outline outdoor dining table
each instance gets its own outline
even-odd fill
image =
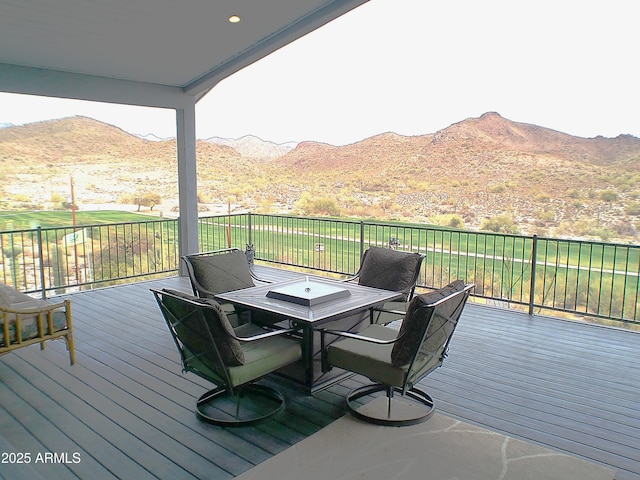
[[[323,373],[321,367],[319,329],[324,328],[357,331],[369,324],[372,309],[381,306],[385,303],[400,298],[401,293],[363,286],[355,283],[314,276],[263,285],[217,294],[218,300],[256,310],[278,315],[300,329],[303,346],[303,360],[301,364],[295,364],[278,371],[279,374],[301,385],[310,393],[330,385],[344,376],[345,372],[338,369]]]

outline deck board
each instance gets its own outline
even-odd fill
[[[275,419],[252,428],[222,429],[201,423],[194,414],[195,399],[210,387],[202,378],[181,372],[179,356],[149,288],[166,286],[190,292],[188,278],[170,278],[96,290],[69,295],[72,300],[77,363],[70,367],[64,342],[50,342],[43,352],[36,346],[19,350],[0,359],[0,447],[15,451],[80,453],[82,461],[76,464],[12,466],[12,471],[55,479],[172,478],[232,478],[314,433],[345,414],[344,397],[348,391],[366,380],[356,375],[310,396],[274,376],[264,381],[281,389],[287,401],[287,410]],[[471,304],[467,305],[444,365],[421,383],[434,396],[439,411],[465,421],[618,468],[617,480],[640,480],[640,370],[636,366],[640,343],[640,334],[632,332]],[[262,276],[274,280],[289,273],[257,267]]]

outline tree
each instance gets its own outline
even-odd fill
[[[152,211],[154,207],[162,202],[161,196],[156,193],[145,193],[136,195],[135,202],[138,206],[137,211],[141,211],[141,206],[148,206]]]

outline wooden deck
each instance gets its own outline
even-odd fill
[[[257,427],[224,430],[199,422],[193,411],[195,398],[209,386],[193,374],[182,374],[177,353],[149,288],[168,286],[190,291],[187,278],[173,278],[71,294],[78,364],[70,366],[63,342],[51,342],[42,353],[36,345],[0,358],[0,452],[31,453],[29,465],[0,464],[0,478],[95,479],[125,478],[148,479],[230,479],[331,423],[345,413],[343,401],[346,391],[364,380],[356,376],[310,396],[270,378],[267,382],[278,383],[287,400],[287,410],[280,417]],[[513,436],[575,454],[618,469],[617,480],[640,480],[640,333],[577,323],[468,304],[444,365],[422,383],[436,398],[438,411]],[[46,452],[59,454],[45,463]]]

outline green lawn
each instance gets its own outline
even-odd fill
[[[39,226],[43,228],[50,228],[70,226],[73,224],[71,211],[0,211],[0,231],[6,230],[8,231],[13,230],[32,229]],[[78,226],[87,225],[127,222],[135,222],[153,220],[159,219],[155,216],[112,210],[105,210],[103,211],[76,211],[76,223]]]

